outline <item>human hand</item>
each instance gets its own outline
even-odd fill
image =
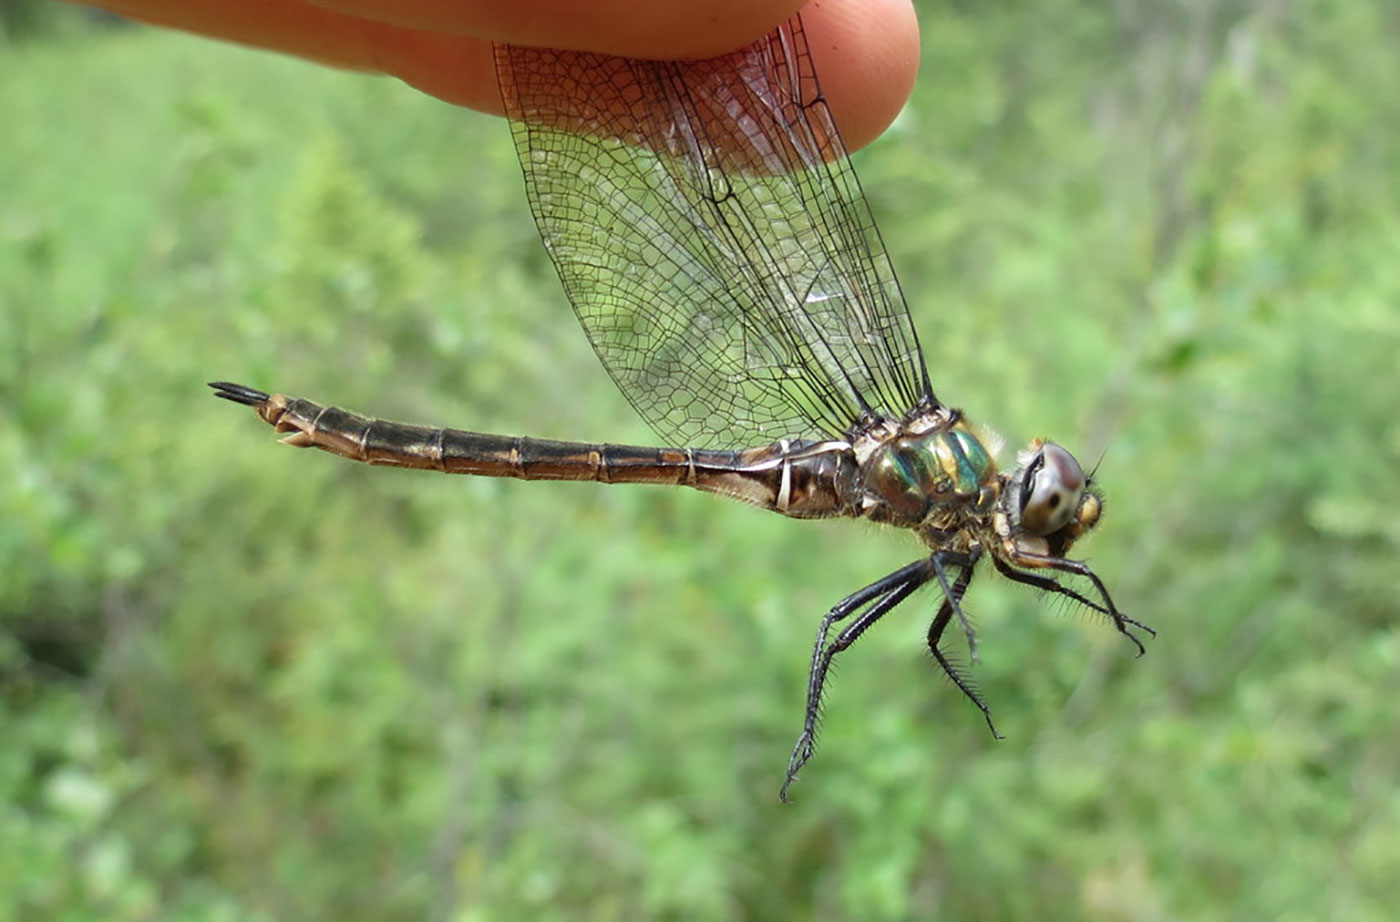
[[[202,0],[82,0],[130,18],[302,57],[340,67],[392,75],[433,96],[488,113],[502,115],[491,46],[494,41],[650,58],[697,58],[722,53],[753,41],[792,13],[801,0],[694,0],[685,4],[662,0]],[[804,26],[824,89],[848,149],[862,147],[886,128],[908,98],[918,65],[918,27],[909,0],[815,0],[803,9]]]

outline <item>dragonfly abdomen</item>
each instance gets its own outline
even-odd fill
[[[680,485],[725,496],[796,518],[815,518],[855,514],[852,486],[857,465],[846,442],[796,443],[785,441],[745,451],[647,447],[548,440],[401,423],[372,417],[302,399],[276,395],[225,382],[213,383],[218,396],[250,406],[278,431],[290,433],[282,441],[293,446],[316,448],[356,461],[376,465],[434,470],[446,473],[539,480]]]

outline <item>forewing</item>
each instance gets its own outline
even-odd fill
[[[536,222],[577,316],[604,365],[637,411],[665,440],[700,447],[735,447],[787,438],[842,438],[863,420],[902,416],[922,399],[932,402],[918,340],[891,264],[817,81],[800,21],[797,17],[738,52],[698,62],[663,62],[498,45],[498,74]]]

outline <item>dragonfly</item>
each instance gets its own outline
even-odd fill
[[[669,448],[545,440],[394,422],[228,382],[211,382],[216,396],[251,407],[292,446],[317,448],[362,463],[492,477],[688,486],[797,519],[861,518],[914,532],[925,548],[917,559],[840,600],[821,618],[810,663],[802,728],[779,793],[782,800],[813,753],[824,689],[832,661],[881,618],[926,584],[936,583],[942,598],[926,634],[932,657],[1000,739],[988,706],[943,647],[943,634],[955,620],[976,661],[976,635],[961,603],[984,559],[1005,578],[1069,599],[1102,615],[1143,654],[1140,632],[1156,633],[1119,610],[1095,570],[1067,553],[1101,519],[1102,496],[1074,456],[1056,442],[1034,439],[1009,472],[1000,470],[985,434],[933,392],[918,335],[893,267],[818,81],[799,14],[744,49],[703,61],[669,62],[501,45],[494,50],[497,73],[535,222],[578,320],[619,390]]]

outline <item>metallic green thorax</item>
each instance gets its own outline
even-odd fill
[[[949,429],[940,429],[921,435],[907,435],[885,443],[873,459],[866,486],[882,498],[898,518],[913,522],[921,522],[935,505],[952,502],[978,507],[995,500],[996,465],[977,437],[961,426]]]
[[[978,495],[996,471],[991,458],[981,443],[973,434],[962,428],[955,429],[935,434],[927,441],[943,472],[952,482],[954,492],[966,496]]]

